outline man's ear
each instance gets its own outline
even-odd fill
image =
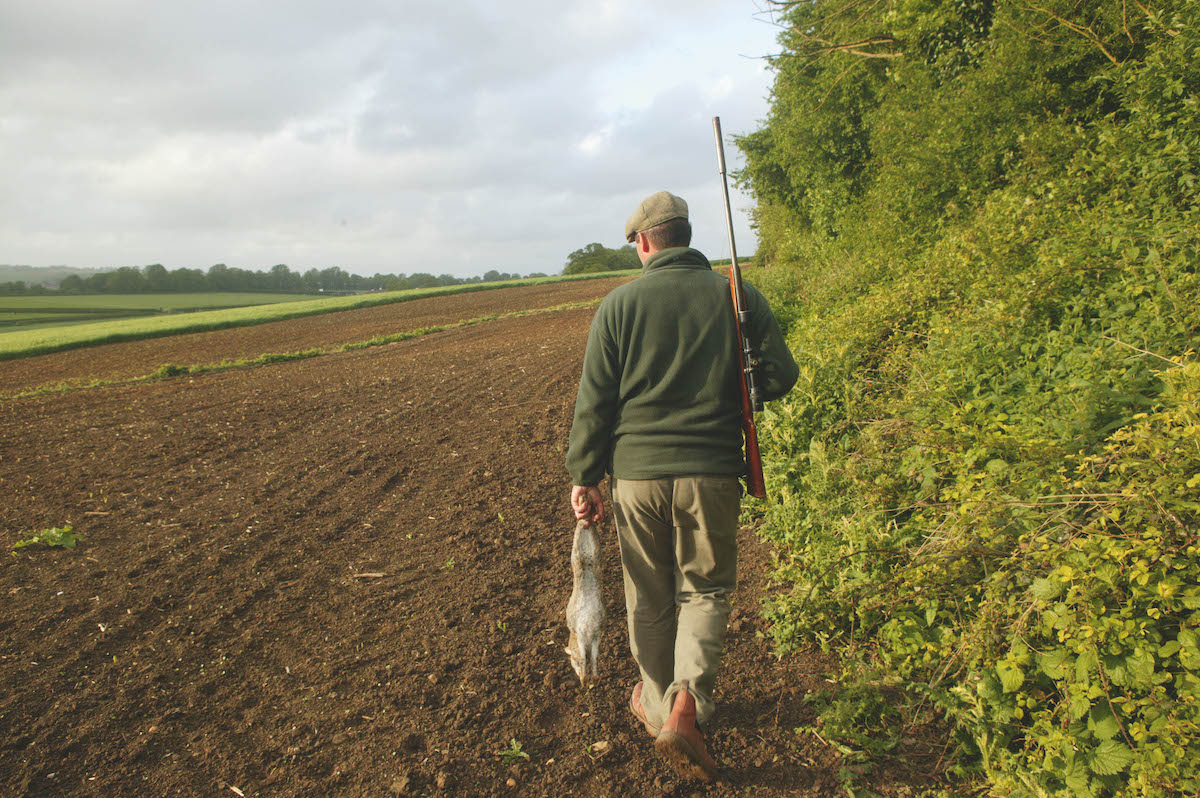
[[[639,232],[635,234],[635,246],[643,253],[648,254],[650,251],[648,237],[643,233]]]

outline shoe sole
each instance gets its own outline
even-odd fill
[[[658,736],[655,743],[655,749],[670,765],[675,772],[682,777],[710,782],[716,779],[717,771],[710,758],[702,756],[686,739],[669,730],[664,730]],[[709,758],[709,764],[703,761]]]

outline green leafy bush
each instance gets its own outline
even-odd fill
[[[932,9],[915,27],[944,33],[938,56],[900,66],[859,66],[837,85],[866,76],[873,105],[837,107],[778,90],[768,134],[748,136],[748,181],[759,196],[760,250],[775,265],[748,273],[780,308],[802,371],[794,392],[767,410],[760,428],[772,498],[761,533],[777,547],[776,580],[791,587],[767,607],[780,650],[815,643],[842,656],[840,688],[822,700],[823,736],[856,753],[884,754],[902,729],[940,719],[953,733],[945,760],[951,773],[982,775],[998,795],[1178,795],[1200,791],[1200,477],[1200,277],[1200,3],[1189,0],[1122,16],[1118,3],[1040,6],[997,2],[987,32],[954,37],[953,15]],[[791,150],[774,146],[805,120],[807,114],[858,118],[867,148],[853,186],[818,225],[807,195],[784,185]],[[905,18],[866,15],[862,24],[888,25],[898,48],[915,42]],[[828,88],[841,68],[806,78]],[[945,40],[971,51],[954,59]],[[795,78],[786,64],[778,80]]]

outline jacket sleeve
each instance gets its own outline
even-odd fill
[[[799,372],[798,366],[786,342],[781,329],[764,296],[754,286],[746,285],[745,289],[750,315],[750,333],[751,343],[760,362],[760,388],[765,402],[780,398],[789,392],[797,380]]]
[[[620,383],[619,354],[607,324],[607,308],[602,304],[592,322],[585,353],[583,371],[580,381],[566,459],[566,465],[575,486],[595,486],[605,477],[611,457],[613,427],[617,408]]]

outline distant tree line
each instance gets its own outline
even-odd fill
[[[124,267],[87,276],[69,275],[62,280],[57,291],[41,284],[22,281],[0,283],[0,295],[34,295],[43,294],[197,292],[221,291],[303,293],[386,291],[521,279],[521,275],[491,270],[481,276],[460,278],[448,274],[434,275],[429,273],[360,275],[349,273],[339,267],[313,268],[302,273],[294,272],[286,264],[278,264],[266,271],[253,271],[216,263],[206,271],[196,268],[180,268],[169,270],[159,263],[140,267]],[[532,273],[525,277],[547,276],[540,273]]]
[[[616,249],[609,249],[598,243],[592,243],[569,254],[563,271],[564,275],[621,270],[640,269],[642,265],[633,246],[626,245]]]
[[[54,289],[49,288],[39,283],[28,284],[22,280],[20,281],[12,281],[0,283],[0,296],[23,295],[44,295],[56,293]]]
[[[0,295],[43,295],[50,294],[210,292],[214,291],[304,293],[390,291],[521,279],[522,275],[491,270],[480,276],[461,278],[446,274],[435,275],[430,273],[356,275],[335,266],[322,269],[312,268],[302,273],[293,271],[285,264],[278,264],[265,271],[253,271],[217,263],[206,270],[183,267],[169,270],[160,263],[139,267],[125,267],[86,275],[70,274],[63,278],[55,290],[39,282],[19,280],[0,283]],[[632,244],[612,250],[598,243],[592,243],[569,254],[562,274],[567,275],[621,270],[640,269],[641,263]],[[548,276],[536,271],[523,277],[529,278]]]

